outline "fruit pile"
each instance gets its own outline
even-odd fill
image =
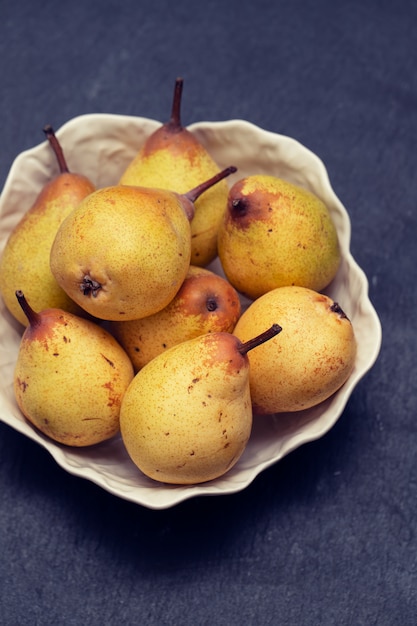
[[[253,173],[241,178],[233,164],[222,170],[195,136],[181,122],[182,79],[176,79],[170,120],[152,132],[115,185],[96,188],[84,175],[69,172],[61,146],[49,125],[44,130],[61,171],[45,185],[36,200],[11,233],[0,258],[0,292],[9,312],[23,327],[14,377],[14,392],[19,409],[30,423],[54,441],[69,446],[92,446],[119,434],[136,468],[152,479],[172,484],[194,484],[218,478],[234,466],[247,446],[256,414],[273,415],[311,408],[333,395],[351,375],[357,351],[352,325],[340,306],[323,293],[338,271],[341,260],[337,231],[326,205],[311,192],[275,176]],[[224,275],[215,274],[208,266],[218,258]],[[227,179],[234,174],[235,182],[229,185]]]

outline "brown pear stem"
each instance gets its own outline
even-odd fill
[[[56,156],[61,173],[68,173],[69,171],[61,146],[55,135],[54,131],[51,125],[46,125],[43,129],[44,132]]]
[[[180,77],[178,77],[175,82],[174,93],[171,112],[171,116],[169,121],[167,124],[172,132],[178,132],[182,130],[181,117],[181,108],[183,85],[183,79]]]
[[[235,173],[238,169],[234,166],[230,166],[221,171],[209,179],[200,184],[196,187],[184,194],[183,194],[187,199],[193,203],[197,200],[200,195],[208,189],[231,174]]]
[[[21,307],[27,318],[31,327],[33,327],[39,324],[41,320],[41,316],[32,309],[28,303],[22,291],[18,289],[15,294]]]
[[[244,355],[249,351],[274,337],[282,331],[282,327],[277,324],[273,324],[270,328],[259,335],[250,340],[242,344],[238,349],[241,354]]]

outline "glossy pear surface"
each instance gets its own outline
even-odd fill
[[[74,301],[95,317],[108,320],[129,320],[151,315],[167,306],[181,286],[188,271],[191,251],[190,224],[185,212],[183,203],[177,194],[164,190],[117,185],[98,190],[85,199],[61,224],[52,247],[50,261],[52,272],[59,284]]]
[[[243,341],[278,318],[283,329],[282,333],[248,354],[250,365],[250,386],[254,412],[264,414],[296,411],[312,407],[327,399],[345,383],[353,369],[356,355],[356,343],[352,324],[338,304],[325,295],[303,287],[290,286],[275,289],[255,300],[241,316],[233,333]]]
[[[240,353],[238,349],[240,342],[230,333],[210,333],[179,344],[155,358],[136,374],[123,399],[121,413],[121,434],[130,457],[140,470],[149,477],[162,482],[178,484],[190,484],[208,481],[224,474],[237,462],[244,450],[250,435],[252,423],[252,411],[249,390],[249,373],[247,356]]]
[[[0,259],[0,292],[9,311],[22,325],[27,326],[27,319],[17,301],[15,294],[16,290],[20,289],[29,295],[33,306],[37,310],[53,307],[62,308],[74,313],[80,313],[80,309],[58,284],[51,272],[49,261],[51,247],[60,224],[67,216],[84,198],[95,190],[94,185],[85,176],[67,171],[62,171],[45,184],[32,206],[23,216],[10,235]]]
[[[112,322],[110,326],[111,331],[128,353],[137,371],[157,355],[179,343],[209,332],[232,332],[241,312],[241,304],[236,290],[222,277],[207,269],[191,265],[180,289],[172,301],[161,311],[151,316],[136,320],[128,321]]]
[[[290,285],[297,285],[320,291],[328,285],[336,274],[340,261],[340,253],[336,229],[327,208],[319,198],[309,191],[274,176],[254,175],[237,181],[230,189],[227,208],[219,230],[218,252],[225,275],[238,291],[253,299],[275,288]]]
[[[126,353],[111,335],[95,323],[59,309],[48,309],[35,315],[23,333],[14,374],[14,390],[18,405],[25,417],[44,434],[59,443],[78,447],[92,445],[113,437],[119,430],[119,415],[122,398],[133,377],[133,367]]]
[[[152,133],[120,178],[120,184],[165,188],[182,194],[218,173],[220,168],[200,141],[186,128],[181,125],[179,108],[182,86],[182,82],[177,80],[173,105],[173,113],[170,120]],[[224,179],[195,201],[195,214],[191,223],[191,265],[205,266],[217,256],[217,234],[220,222],[227,203],[228,185]]]

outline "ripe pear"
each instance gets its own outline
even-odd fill
[[[332,281],[340,265],[340,251],[336,229],[327,207],[314,193],[272,175],[251,175],[236,182],[229,191],[227,210],[219,229],[218,240],[218,253],[225,275],[237,290],[248,297],[254,299],[275,288],[290,285],[297,285],[320,291]]]
[[[121,184],[155,187],[163,188],[182,193],[195,186],[200,182],[219,172],[220,168],[200,141],[186,128],[182,126],[180,113],[183,85],[183,78],[176,79],[170,120],[152,133],[119,179]],[[227,202],[228,184],[224,181],[211,189],[202,197],[198,199],[195,205],[195,214],[191,223],[191,264],[201,266],[209,264],[217,255],[217,232]]]
[[[267,331],[244,344],[230,333],[209,333],[178,344],[156,357],[137,373],[123,398],[120,416],[121,435],[127,451],[135,465],[147,476],[157,481],[175,484],[189,484],[205,482],[221,476],[234,466],[244,451],[250,436],[252,424],[252,412],[249,388],[249,365],[247,353],[279,332],[281,328],[276,323]]]
[[[190,266],[187,276],[173,300],[161,311],[145,318],[135,320],[110,322],[109,329],[126,351],[137,371],[158,355],[176,344],[209,332],[232,332],[241,312],[241,305],[237,291],[224,278],[205,268]]]
[[[336,392],[349,377],[355,364],[356,342],[352,324],[339,305],[327,296],[303,287],[289,286],[275,289],[265,294],[250,304],[235,326],[234,333],[240,340],[244,341],[273,320],[279,318],[284,329],[278,341],[273,339],[249,355],[250,365],[250,387],[254,412],[261,414],[291,412],[310,408],[324,401]]]
[[[16,299],[15,292],[18,286],[25,291],[30,291],[32,304],[38,310],[53,307],[61,308],[79,314],[81,310],[57,283],[51,272],[49,261],[50,251],[56,232],[64,219],[80,202],[84,198],[95,190],[94,184],[83,175],[69,172],[64,154],[51,126],[45,126],[44,131],[57,159],[60,171],[53,179],[46,183],[34,203],[17,224],[8,239],[0,260],[0,292],[9,311],[22,325],[27,326],[27,319]]]
[[[74,209],[60,225],[51,248],[50,267],[57,282],[71,298],[89,313],[97,318],[111,321],[139,319],[155,313],[167,306],[181,287],[189,268],[191,255],[191,240],[190,221],[194,213],[194,202],[202,193],[237,169],[232,165],[183,195],[164,189],[118,185],[102,188],[91,194]]]
[[[35,313],[21,291],[16,291],[16,297],[28,319],[28,323],[22,337],[14,373],[14,390],[18,405],[25,417],[39,430],[54,441],[71,446],[80,447],[92,445],[113,437],[119,430],[119,416],[122,398],[134,375],[133,367],[126,353],[110,333],[94,322],[55,308]]]

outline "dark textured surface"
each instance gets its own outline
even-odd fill
[[[235,496],[194,499],[166,511],[152,511],[115,498],[87,481],[67,475],[42,448],[0,423],[0,623],[7,625],[219,624],[370,625],[415,625],[417,610],[417,486],[416,383],[417,87],[416,4],[410,0],[332,2],[328,0],[282,2],[182,1],[77,1],[61,5],[51,1],[3,3],[0,13],[0,56],[1,118],[0,181],[1,187],[16,154],[44,140],[41,130],[47,121],[57,128],[73,116],[90,112],[133,114],[165,121],[173,80],[178,74],[185,77],[183,122],[244,118],[269,130],[291,135],[318,154],[326,164],[335,191],[349,211],[352,222],[352,252],[369,277],[371,298],[383,324],[383,344],[379,360],[354,392],[340,420],[323,439],[304,446],[259,476],[249,488]]]

